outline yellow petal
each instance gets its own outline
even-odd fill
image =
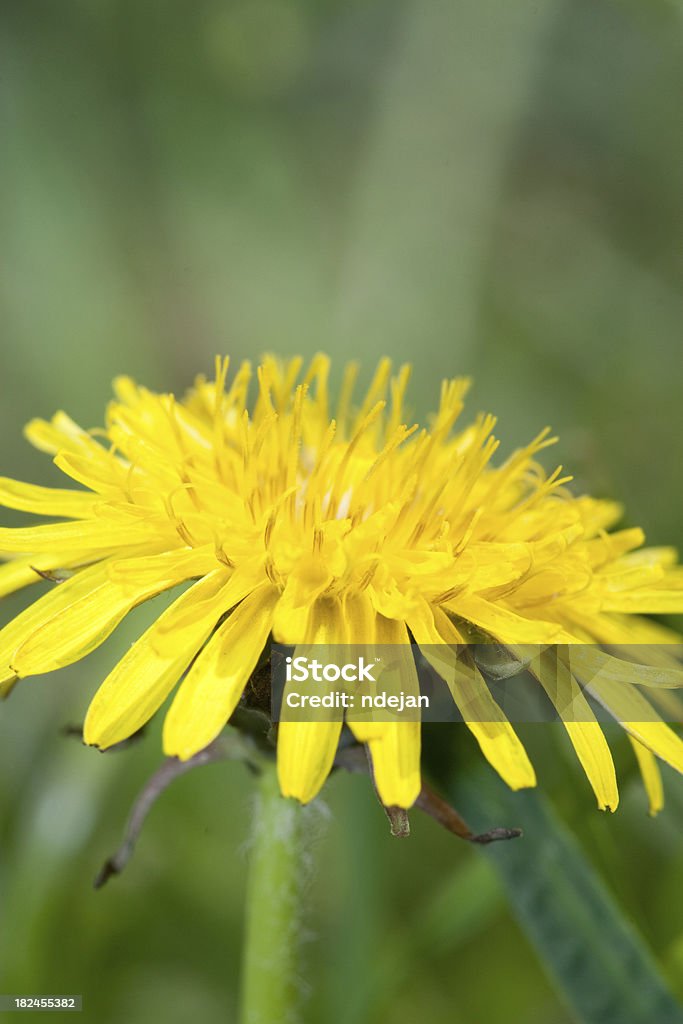
[[[278,728],[277,749],[277,769],[282,796],[293,797],[306,804],[317,795],[330,772],[336,752],[342,727],[342,719],[334,720],[334,709],[316,709],[314,721],[280,721]],[[347,642],[347,631],[340,601],[336,598],[320,597],[312,606],[304,639],[304,646],[321,644],[329,648],[328,657],[330,661],[335,661],[335,648]],[[294,656],[300,656],[303,648],[297,647]]]
[[[629,619],[627,628],[633,631],[634,636],[631,643],[618,643],[610,644],[611,649],[616,652],[618,661],[634,662],[641,664],[673,669],[680,673],[682,672],[681,659],[683,655],[683,645],[675,634],[664,632],[664,627],[654,624],[663,630],[663,635],[654,634],[648,637],[649,630],[643,632],[642,637],[639,628],[643,620]]]
[[[378,729],[382,728],[376,738],[368,740],[375,783],[380,799],[385,806],[395,806],[407,809],[411,807],[419,795],[421,788],[421,773],[420,769],[421,739],[420,723],[411,721],[377,723]]]
[[[87,492],[43,487],[22,482],[7,478],[0,478],[0,505],[11,509],[49,516],[81,519],[92,515],[94,505],[102,501],[100,497]]]
[[[48,553],[57,551],[69,554],[114,550],[118,547],[137,545],[159,540],[157,527],[131,519],[130,525],[103,519],[62,523],[25,528],[0,528],[0,552]]]
[[[166,552],[156,556],[147,556],[144,561],[158,564],[159,572],[140,584],[109,580],[109,563],[103,562],[79,572],[49,592],[8,625],[0,635],[0,679],[2,675],[2,658],[6,657],[16,675],[25,676],[48,672],[72,663],[88,654],[103,642],[131,609],[143,601],[187,579],[187,566],[182,553]]]
[[[661,721],[622,721],[621,723],[624,728],[633,738],[637,739],[647,748],[679,772],[683,774],[683,742],[680,738],[670,727]]]
[[[615,770],[610,750],[599,723],[578,721],[564,723],[568,734],[578,758],[595,794],[599,809],[604,810],[615,811],[618,805],[619,799]]]
[[[644,589],[639,591],[625,592],[607,595],[601,601],[602,611],[644,614],[677,614],[683,612],[683,589]]]
[[[655,663],[646,663],[652,657],[653,661],[662,662],[662,655],[667,653],[660,648],[649,649],[646,645],[638,645],[631,650],[640,661],[623,660],[606,654],[593,645],[583,645],[573,644],[568,651],[570,663],[575,672],[581,671],[583,679],[588,680],[593,673],[599,672],[601,680],[610,680],[618,685],[625,681],[639,685],[658,688],[673,689],[683,688],[683,667],[672,658],[667,666]]]
[[[256,665],[271,629],[274,606],[279,592],[269,584],[265,584],[244,599],[215,633],[186,676],[166,716],[163,733],[163,745],[166,753],[186,760],[209,744],[222,730],[239,701],[243,688]]]
[[[358,721],[350,720],[349,725],[358,740],[367,744],[370,752],[375,784],[380,798],[386,806],[411,807],[421,791],[420,757],[421,753],[421,729],[419,721]],[[408,634],[404,623],[377,615],[375,622],[375,642],[380,645],[388,644],[398,648],[392,654],[400,657],[399,673],[406,692],[419,693],[419,684]]]
[[[12,691],[17,682],[17,677],[0,680],[0,700],[6,699]]]
[[[104,642],[129,611],[138,604],[159,592],[159,586],[135,589],[123,588],[106,580],[91,589],[88,593],[40,626],[21,643],[12,656],[11,665],[20,678],[50,672],[66,666],[86,656]]]
[[[663,788],[660,770],[655,757],[653,753],[630,735],[629,738],[637,759],[649,801],[649,814],[654,817],[662,808],[664,804]]]
[[[142,726],[159,708],[208,637],[221,615],[236,602],[236,591],[226,583],[226,571],[218,570],[211,575],[197,582],[170,606],[127,652],[100,686],[89,707],[84,726],[84,738],[86,743],[105,748],[126,738]]]
[[[466,595],[455,599],[446,605],[449,611],[481,628],[506,643],[526,643],[539,644],[559,641],[563,638],[561,627],[552,623],[540,620],[525,618],[503,607],[499,604],[494,604],[474,595]]]
[[[56,456],[55,464],[74,479],[100,494],[118,497],[125,495],[129,464],[106,448],[80,427],[66,413],[59,411],[50,422],[39,419],[32,420],[24,429],[25,436],[37,448]],[[72,472],[70,459],[76,468]]]
[[[318,794],[329,774],[336,754],[342,727],[342,720],[321,719],[314,721],[281,721],[278,728],[277,759],[278,777],[282,796],[295,798],[303,804],[308,803]]]
[[[66,581],[58,584],[22,612],[0,631],[0,679],[15,678],[16,674],[10,666],[17,647],[42,625],[56,616],[60,616],[67,608],[89,594],[106,579],[106,566],[99,564],[82,570]]]
[[[307,634],[309,615],[314,602],[328,586],[332,578],[325,565],[311,555],[305,559],[289,574],[286,586],[277,605],[273,626],[274,636],[277,642],[291,645],[295,645],[302,642]]]
[[[537,678],[552,701],[562,720],[578,758],[597,798],[599,809],[614,811],[618,807],[619,797],[614,764],[610,750],[599,723],[566,663],[556,656],[556,647],[542,652],[529,663],[529,671]]]
[[[94,450],[105,455],[109,453],[63,411],[58,411],[49,422],[38,418],[29,422],[24,429],[24,434],[33,445],[40,450],[53,454],[62,450],[77,451],[89,451]]]
[[[125,498],[128,480],[128,472],[125,464],[120,462],[106,452],[98,445],[94,445],[94,450],[83,453],[76,451],[60,451],[54,460],[56,466],[69,477],[104,498],[119,499]]]
[[[345,594],[344,603],[344,616],[349,644],[360,645],[371,645],[375,642],[376,628],[375,620],[376,615],[367,591]]]
[[[187,579],[204,576],[210,573],[218,567],[214,545],[195,548],[186,547],[155,554],[121,558],[114,555],[109,562],[109,575],[112,581],[136,585],[153,585],[155,580],[164,579],[170,570],[172,578],[177,578],[181,574]]]
[[[32,584],[39,582],[41,578],[40,573],[35,570],[48,571],[52,569],[67,567],[58,558],[42,555],[44,556],[26,556],[12,560],[0,565],[0,597],[6,596]]]
[[[641,742],[649,750],[678,771],[683,773],[683,741],[668,725],[663,722],[652,706],[640,693],[636,688],[627,682],[620,683],[610,678],[601,678],[601,672],[582,680],[579,670],[576,676],[587,690],[602,706],[606,708],[630,735]]]
[[[464,664],[457,656],[458,645],[462,643],[462,638],[448,618],[439,608],[430,608],[425,602],[411,617],[408,624],[426,659],[447,684],[466,724],[477,740],[486,759],[512,789],[536,786],[536,775],[522,744],[494,698],[476,666]]]

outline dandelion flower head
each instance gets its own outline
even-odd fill
[[[117,379],[103,430],[84,431],[64,413],[29,423],[25,434],[36,447],[48,453],[72,483],[62,490],[0,479],[0,505],[62,521],[23,528],[0,528],[0,596],[39,581],[41,574],[64,577],[0,631],[0,688],[9,693],[16,680],[68,666],[100,645],[135,605],[184,583],[185,587],[116,664],[90,703],[84,727],[85,742],[106,748],[130,736],[147,722],[175,690],[162,730],[165,753],[187,760],[215,739],[229,721],[271,639],[287,645],[361,643],[456,646],[473,628],[503,644],[594,643],[613,645],[670,642],[675,636],[642,615],[683,611],[683,573],[671,548],[645,548],[641,529],[615,529],[622,509],[610,501],[574,495],[560,469],[547,474],[536,457],[555,440],[545,429],[532,442],[499,461],[492,416],[482,414],[464,428],[458,423],[469,382],[461,378],[443,382],[437,411],[425,429],[405,422],[404,404],[409,368],[392,375],[390,361],[382,360],[365,395],[354,401],[355,365],[348,365],[334,407],[328,393],[329,359],[319,354],[308,365],[265,357],[255,372],[244,362],[230,379],[227,360],[217,360],[215,380],[198,379],[185,398],[151,392],[125,377]],[[414,721],[351,726],[371,755],[377,789],[385,804],[409,808],[420,791],[420,724]],[[278,730],[277,757],[282,792],[306,802],[319,791],[333,764],[343,724],[336,722],[286,722]],[[535,785],[535,773],[521,742],[475,674],[470,699],[481,707],[476,721],[467,723],[488,760],[512,788]],[[662,802],[657,756],[683,771],[683,741],[661,720],[637,721],[640,696],[633,686],[634,721],[622,722],[634,746],[654,811]],[[589,717],[566,728],[600,806],[615,809],[618,797],[613,761],[600,725]]]

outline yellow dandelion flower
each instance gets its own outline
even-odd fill
[[[683,611],[683,573],[669,548],[644,549],[640,529],[610,530],[622,513],[615,503],[571,494],[559,469],[547,476],[535,457],[555,440],[546,430],[495,468],[494,417],[484,415],[460,432],[453,432],[469,383],[459,378],[443,383],[440,403],[428,429],[404,425],[403,402],[410,369],[391,377],[390,361],[382,360],[360,405],[352,402],[356,365],[348,366],[334,413],[328,400],[328,358],[318,354],[302,375],[302,361],[265,358],[257,370],[257,394],[250,412],[248,398],[252,367],[242,363],[228,386],[228,361],[217,361],[215,381],[199,378],[185,399],[153,393],[123,377],[117,380],[104,431],[84,431],[63,412],[27,425],[27,438],[83,489],[54,489],[0,479],[1,505],[66,521],[26,528],[0,528],[0,596],[58,572],[66,577],[0,631],[0,687],[7,693],[17,679],[58,669],[83,657],[102,643],[133,607],[163,591],[190,583],[128,651],[98,689],[84,721],[85,742],[104,748],[126,739],[152,717],[180,681],[164,723],[163,746],[167,753],[186,760],[212,741],[228,723],[270,638],[281,644],[410,644],[411,636],[446,677],[451,644],[463,643],[463,630],[473,626],[504,645],[594,643],[617,645],[671,641],[675,637],[640,615]],[[386,805],[409,807],[421,791],[419,722],[352,723],[357,739],[369,746],[378,793]],[[330,771],[343,727],[341,722],[282,722],[278,732],[278,769],[282,793],[306,802],[315,796]],[[505,720],[478,672],[453,685],[453,697],[478,713],[467,723],[492,767],[515,789],[536,784],[534,770],[511,724]],[[634,720],[621,722],[633,743],[654,812],[662,803],[656,756],[683,772],[683,741],[650,710],[632,685],[626,704]],[[618,796],[612,757],[598,722],[588,714],[565,726],[601,807],[616,808]],[[583,700],[577,680],[570,673],[563,682],[567,694]]]

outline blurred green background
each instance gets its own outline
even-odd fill
[[[192,5],[171,0],[6,0],[0,7],[2,70],[1,473],[48,484],[58,474],[20,435],[25,421],[63,407],[85,427],[100,425],[112,375],[127,372],[154,389],[180,392],[221,353],[256,359],[262,351],[360,357],[367,376],[380,354],[414,362],[413,413],[425,417],[443,377],[467,372],[476,379],[469,409],[496,411],[504,452],[550,423],[562,439],[550,455],[575,473],[576,487],[626,500],[628,522],[641,524],[652,543],[683,543],[681,450],[683,171],[683,13],[679,5],[655,0],[520,0],[516,3],[371,0],[200,0]],[[217,763],[181,778],[155,806],[129,869],[98,893],[90,886],[96,870],[118,843],[129,804],[161,757],[158,726],[134,749],[102,756],[59,734],[63,724],[81,722],[90,694],[155,611],[153,604],[137,611],[102,649],[68,670],[22,684],[0,710],[0,883],[3,921],[0,992],[83,993],[87,1019],[102,1023],[235,1019],[252,782],[241,766]],[[325,789],[317,877],[312,881],[307,1021],[352,1024],[514,1020],[522,1024],[564,1024],[572,1019],[510,912],[492,863],[416,814],[410,841],[393,841],[365,778],[339,775]],[[671,987],[683,997],[683,779],[666,770],[667,809],[652,821],[626,742],[614,736],[623,803],[615,816],[600,814],[563,737],[544,727],[527,737],[543,788],[654,954]],[[464,730],[452,727],[444,742],[463,771],[478,755]],[[23,605],[21,596],[3,601],[3,623]]]

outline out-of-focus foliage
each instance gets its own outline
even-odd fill
[[[465,807],[472,820],[512,816],[523,830],[524,841],[505,848],[499,843],[486,848],[486,854],[496,865],[511,905],[570,1009],[586,1024],[682,1024],[683,1009],[662,981],[660,971],[640,937],[592,867],[581,848],[553,810],[547,798],[537,789],[514,795],[500,779],[476,771],[455,778],[451,798]]]
[[[681,448],[681,236],[683,228],[683,15],[673,2],[559,0],[312,3],[308,0],[202,0],[194,4],[124,0],[26,1],[1,7],[3,155],[0,182],[3,208],[1,466],[1,473],[51,483],[57,473],[20,439],[23,422],[63,406],[86,427],[100,423],[114,373],[127,372],[158,390],[181,390],[220,353],[255,358],[264,350],[362,357],[366,376],[381,353],[413,361],[415,415],[427,415],[442,377],[465,371],[475,377],[471,408],[497,411],[504,452],[549,422],[562,436],[553,457],[575,472],[577,487],[626,499],[629,521],[644,525],[650,543],[683,543]],[[101,756],[60,735],[61,725],[82,720],[89,695],[155,610],[140,609],[99,652],[57,675],[22,683],[0,711],[0,880],[4,925],[0,958],[0,991],[83,992],[87,1015],[101,1023],[232,1019],[236,999],[251,781],[238,766],[215,764],[180,779],[155,807],[126,875],[95,894],[90,881],[118,840],[130,800],[161,758],[158,728],[130,751]],[[309,1020],[359,1024],[514,1019],[524,1024],[570,1020],[510,913],[498,878],[481,855],[414,815],[411,841],[394,842],[364,778],[336,777],[325,791],[332,815],[319,852],[321,867],[313,891]],[[667,808],[652,822],[627,747],[616,739],[623,804],[615,817],[599,814],[562,736],[538,726],[528,738],[543,786],[610,890],[641,932],[673,989],[683,996],[682,780],[666,770]],[[431,727],[437,753],[465,771],[476,752],[463,730]],[[3,622],[27,599],[3,601]]]

